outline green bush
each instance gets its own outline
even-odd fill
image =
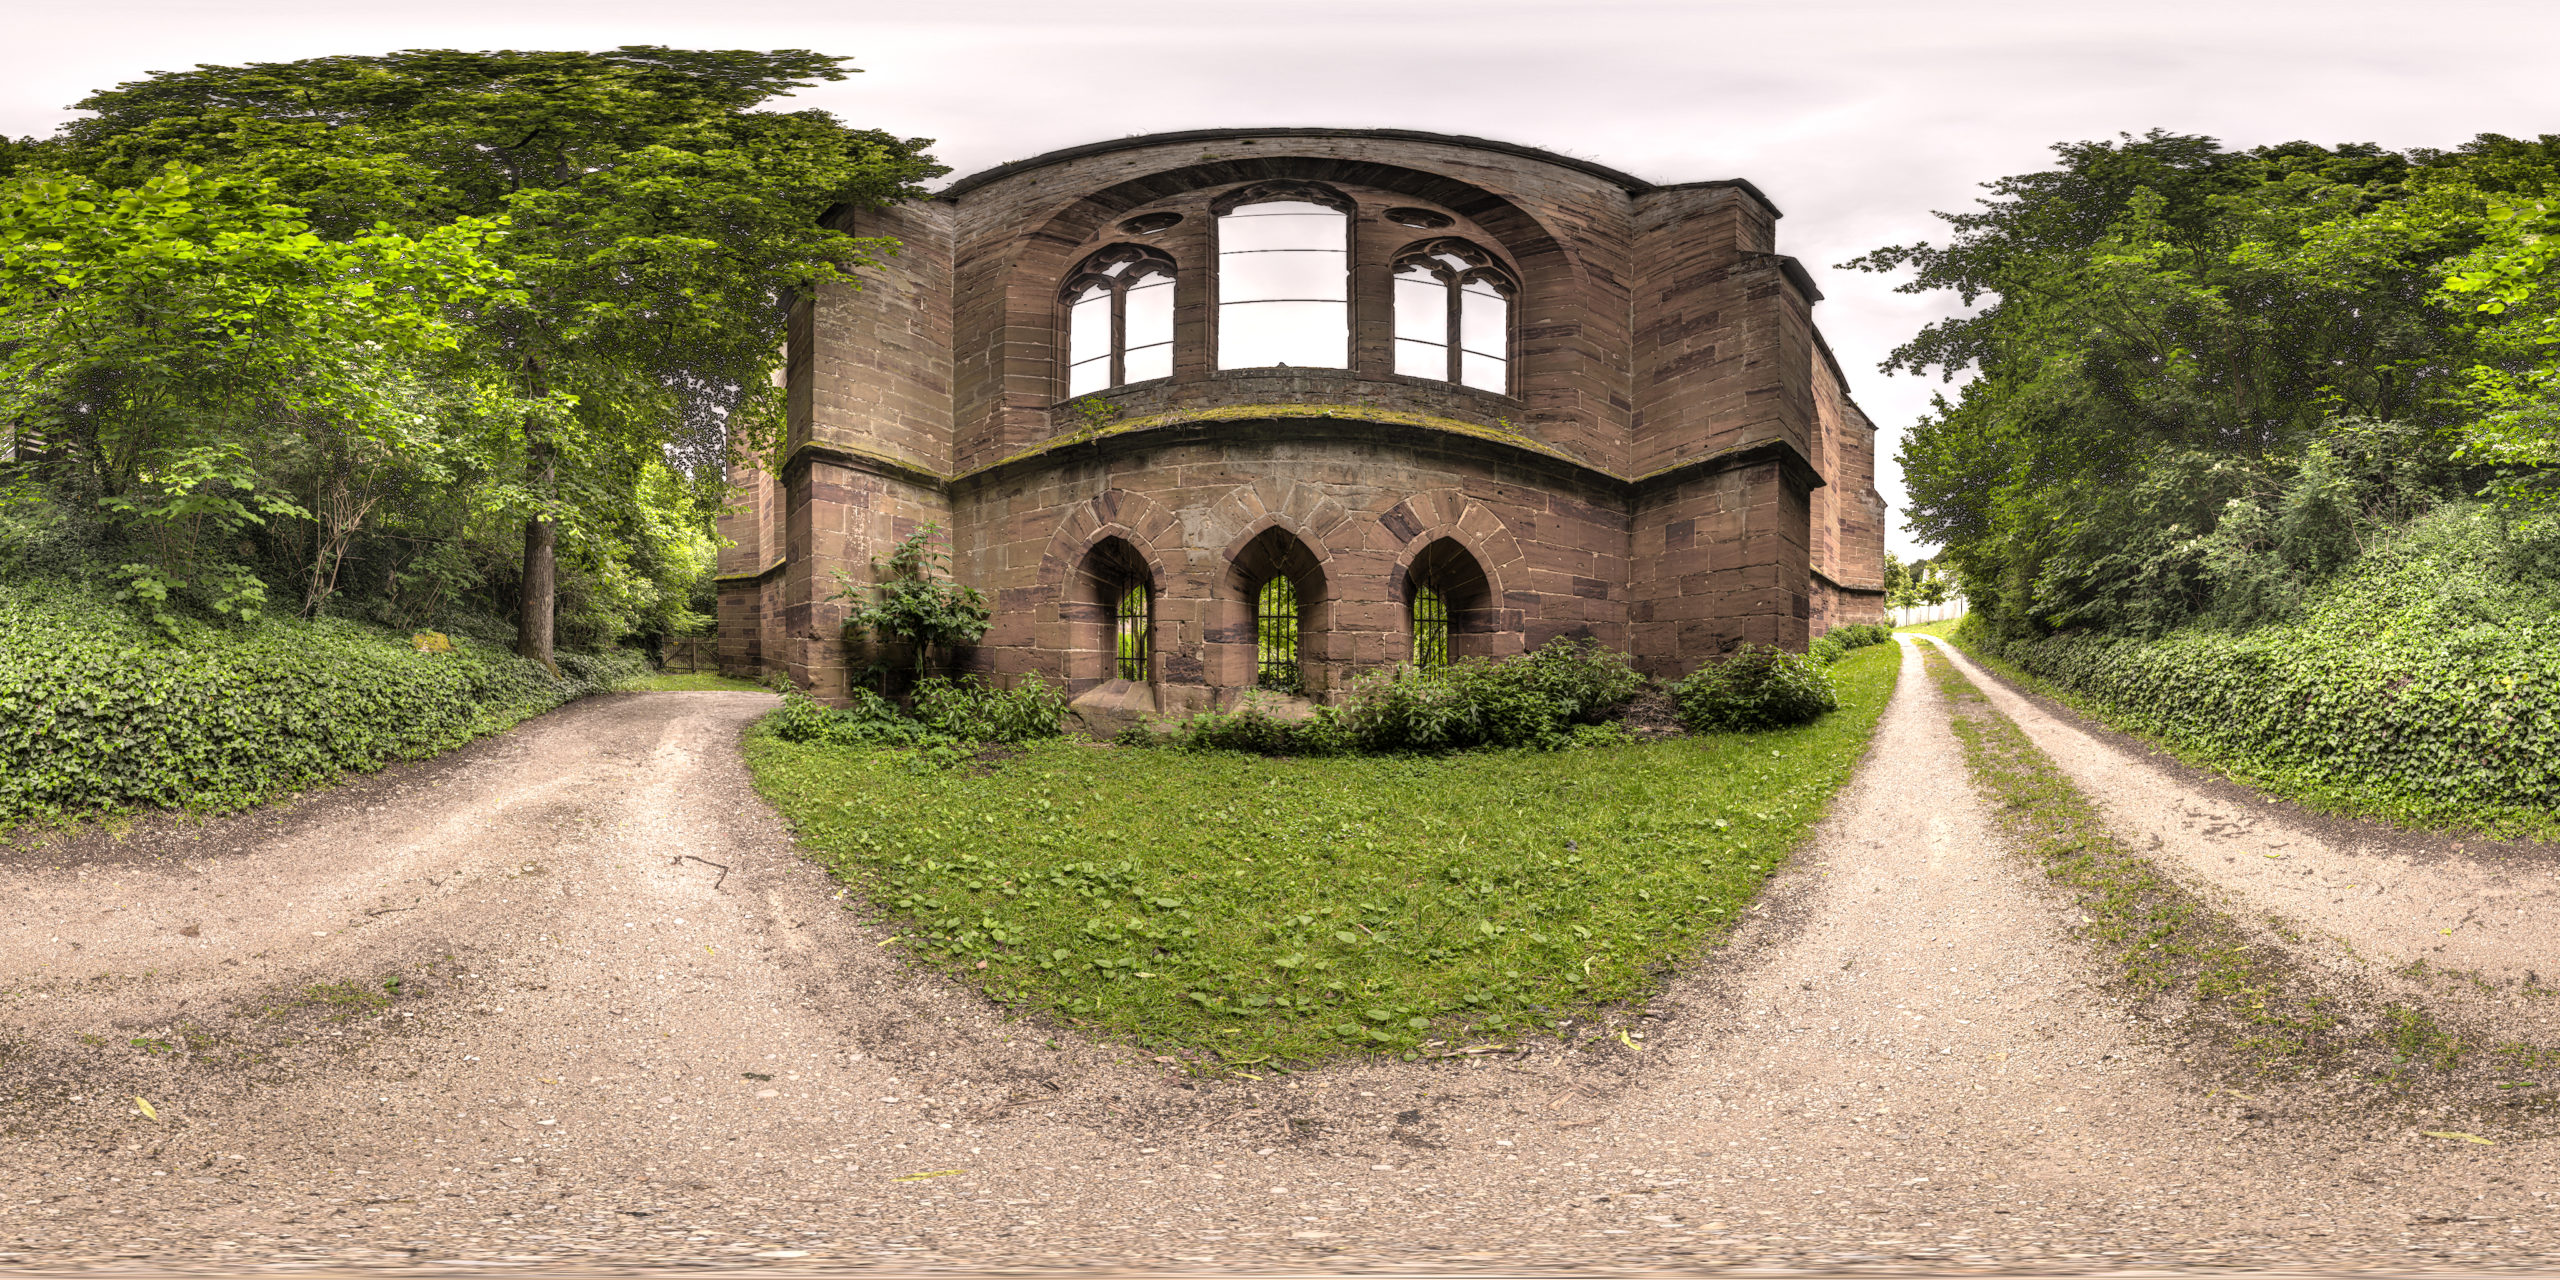
[[[1808,723],[1837,708],[1837,701],[1830,680],[1811,659],[1771,646],[1745,645],[1720,660],[1707,662],[1672,688],[1683,724],[1694,732],[1770,729]]]
[[[1807,656],[1816,666],[1828,667],[1853,650],[1887,642],[1891,637],[1891,629],[1875,624],[1848,624],[1828,630],[1809,645]]]
[[[1170,740],[1185,749],[1200,751],[1236,751],[1276,757],[1320,757],[1344,754],[1352,747],[1334,708],[1318,707],[1307,719],[1284,719],[1250,701],[1235,712],[1198,714],[1180,724]]]
[[[1559,638],[1523,655],[1497,664],[1515,673],[1517,679],[1566,705],[1568,718],[1577,723],[1594,723],[1639,694],[1648,681],[1630,665],[1626,655],[1589,640],[1574,641]]]
[[[801,744],[819,743],[841,746],[933,747],[959,745],[960,740],[901,714],[893,704],[869,690],[853,689],[849,707],[828,708],[795,688],[785,693],[782,707],[767,717],[767,726],[783,741]]]
[[[1202,750],[1238,750],[1276,756],[1318,756],[1344,753],[1434,752],[1480,748],[1557,749],[1577,743],[1576,725],[1588,725],[1633,697],[1645,684],[1623,655],[1593,643],[1557,639],[1527,654],[1504,660],[1473,659],[1431,668],[1402,666],[1357,677],[1340,708],[1318,708],[1312,718],[1286,722],[1253,705],[1233,713],[1196,716],[1177,733],[1182,745]],[[1600,740],[1583,734],[1583,744]]]
[[[1996,641],[1974,617],[1956,632],[1958,644],[2011,662],[2122,727],[2159,737],[2179,751],[2310,799],[2364,811],[2496,827],[2550,828],[2560,805],[2560,528],[2549,519],[2516,525],[2471,504],[2452,504],[2373,545],[2359,561],[2306,594],[2288,621],[2236,631],[2193,626],[2150,640],[2077,631],[2029,640]]]
[[[916,718],[933,730],[963,741],[1013,743],[1060,736],[1069,705],[1063,689],[1046,681],[1036,672],[1022,676],[1012,689],[998,688],[975,676],[922,679],[913,694]]]
[[[68,816],[146,808],[231,811],[358,771],[449,749],[645,671],[637,653],[559,654],[562,681],[500,648],[460,639],[447,652],[419,652],[404,633],[390,633],[345,621],[260,620],[222,628],[180,621],[172,641],[96,590],[55,581],[0,587],[0,829]]]
[[[974,676],[924,679],[917,685],[914,716],[903,715],[891,702],[866,689],[852,689],[848,707],[828,708],[796,690],[786,693],[783,706],[767,719],[774,735],[789,743],[926,748],[954,748],[989,742],[1016,743],[1061,735],[1067,704],[1062,690],[1034,673],[1010,690],[995,687]]]
[[[1401,667],[1356,679],[1341,711],[1343,729],[1356,749],[1372,753],[1500,748],[1556,749],[1569,744],[1574,725],[1591,723],[1639,693],[1645,681],[1620,654],[1593,643],[1556,639],[1528,653],[1507,660],[1469,660],[1431,668]]]

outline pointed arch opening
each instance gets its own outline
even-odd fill
[[[1067,396],[1080,396],[1123,385],[1171,376],[1176,265],[1168,253],[1146,246],[1119,243],[1094,252],[1069,276],[1059,295],[1065,309]]]
[[[1398,374],[1450,382],[1500,394],[1510,394],[1510,343],[1513,303],[1519,291],[1515,277],[1494,254],[1464,239],[1441,238],[1411,246],[1393,257],[1395,368]]]
[[[1243,638],[1250,647],[1249,683],[1257,687],[1293,694],[1307,691],[1310,664],[1320,656],[1321,639],[1312,626],[1324,599],[1325,581],[1320,561],[1304,542],[1276,525],[1253,537],[1231,563],[1231,588],[1241,596],[1247,624]]]
[[[1439,666],[1464,657],[1486,656],[1493,618],[1490,581],[1475,556],[1454,538],[1442,537],[1425,546],[1405,570],[1403,588],[1410,643],[1408,660],[1418,666]]]
[[[1074,629],[1072,678],[1079,684],[1115,680],[1146,684],[1154,679],[1156,653],[1155,630],[1158,587],[1155,573],[1145,558],[1129,541],[1115,536],[1101,539],[1078,561],[1067,618]]]

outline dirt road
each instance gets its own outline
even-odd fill
[[[759,694],[627,694],[586,701],[443,760],[361,781],[280,811],[83,842],[0,861],[0,1262],[198,1267],[478,1259],[570,1265],[721,1259],[783,1267],[1631,1266],[1813,1263],[2324,1266],[2515,1265],[2555,1255],[2544,1144],[2482,1146],[2320,1118],[2255,1119],[2249,1098],[2216,1097],[2123,1018],[2037,873],[2001,847],[1966,783],[1943,709],[1905,640],[1904,677],[1863,771],[1736,940],[1657,1000],[1646,1048],[1348,1067],[1282,1080],[1187,1081],[1130,1052],[1057,1038],[896,962],[751,791],[735,740],[772,702]],[[2088,737],[2083,769],[2115,748]]]

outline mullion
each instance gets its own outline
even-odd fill
[[[1463,289],[1458,276],[1447,274],[1444,278],[1444,289],[1447,299],[1444,333],[1447,349],[1447,382],[1460,383],[1463,371],[1463,354],[1461,349]]]
[[[1110,361],[1111,386],[1115,388],[1126,385],[1126,307],[1127,291],[1124,281],[1115,278],[1112,283]]]

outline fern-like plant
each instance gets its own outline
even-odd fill
[[[866,588],[838,572],[839,590],[829,598],[860,601],[846,625],[851,630],[867,630],[910,645],[914,650],[916,675],[922,679],[933,649],[954,649],[975,643],[989,629],[992,614],[980,591],[956,582],[950,576],[951,555],[935,542],[940,526],[929,522],[899,542],[886,559],[872,559],[874,584]]]

